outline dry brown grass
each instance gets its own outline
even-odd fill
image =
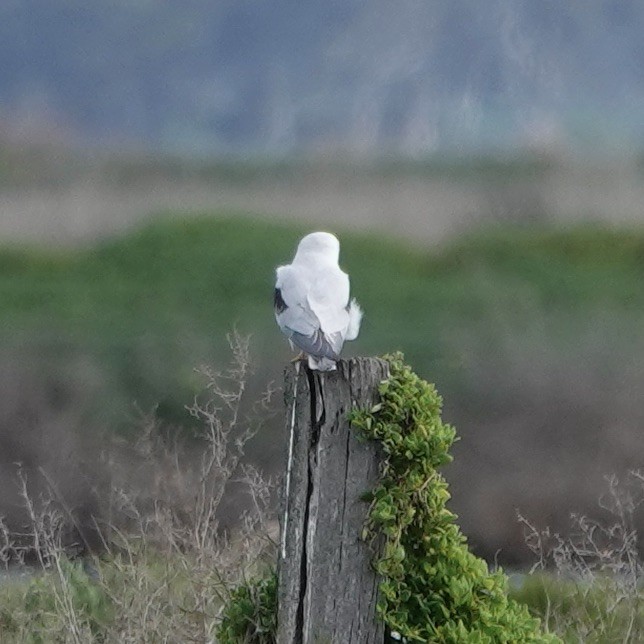
[[[224,210],[303,222],[315,222],[316,227],[352,228],[393,234],[424,245],[441,242],[473,227],[494,223],[541,222],[571,223],[590,220],[612,224],[639,224],[644,218],[644,185],[636,161],[629,159],[588,162],[574,158],[517,159],[522,171],[514,171],[512,161],[464,161],[451,169],[419,165],[385,167],[322,158],[286,167],[223,167],[210,173],[196,164],[163,165],[163,159],[143,159],[129,168],[127,157],[106,162],[98,158],[71,162],[69,171],[51,180],[47,169],[58,160],[54,154],[18,183],[6,185],[0,191],[0,236],[6,240],[64,244],[87,242],[124,231],[164,212],[185,214]]]

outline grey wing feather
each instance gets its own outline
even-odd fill
[[[306,292],[305,287],[294,273],[290,265],[277,268],[277,279],[275,287],[274,306],[275,316],[279,326],[285,334],[298,333],[305,335],[313,334],[320,326],[319,320],[306,304]]]
[[[342,345],[342,337],[338,334],[333,334],[327,337],[319,328],[311,335],[306,335],[295,332],[291,334],[290,339],[299,349],[310,355],[334,359],[338,359],[340,350]]]

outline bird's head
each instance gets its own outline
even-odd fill
[[[300,261],[307,261],[313,256],[337,264],[339,260],[340,245],[338,240],[333,234],[325,232],[314,232],[303,237],[298,246],[294,260],[294,263]]]

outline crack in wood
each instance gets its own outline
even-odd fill
[[[350,447],[350,435],[348,432],[344,438],[346,446],[345,453],[345,463],[344,470],[346,479],[349,473]],[[347,503],[347,488],[346,484],[343,488],[343,492],[342,509],[340,523],[341,528],[344,532],[346,507]],[[344,546],[344,539],[342,539],[340,545],[340,554],[338,560],[338,567],[341,571],[343,566]]]

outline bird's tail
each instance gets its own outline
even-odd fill
[[[348,341],[356,339],[358,335],[363,314],[363,311],[355,299],[352,299],[348,307],[349,321],[345,338]]]

